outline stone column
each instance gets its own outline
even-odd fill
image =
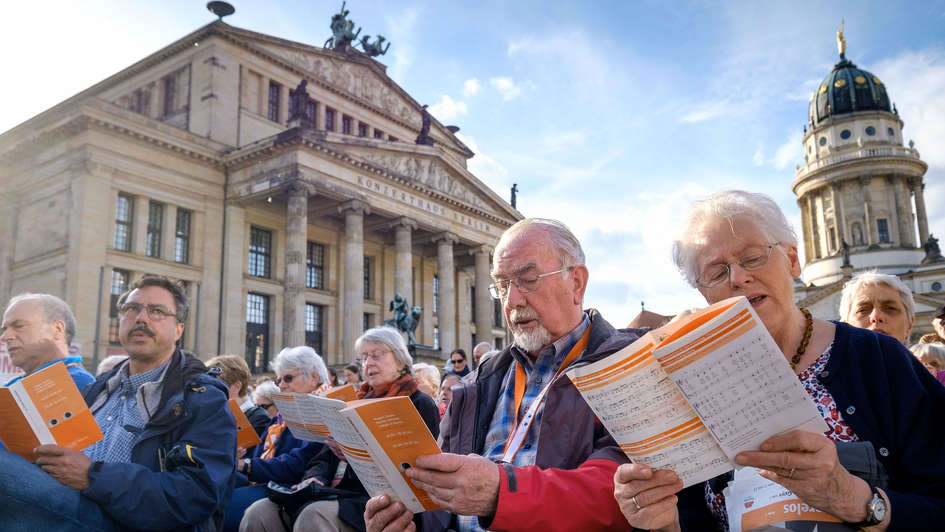
[[[286,218],[285,273],[283,307],[283,343],[287,346],[299,346],[305,343],[304,325],[305,311],[305,266],[307,235],[308,187],[296,182],[289,185]]]
[[[805,257],[805,263],[814,260],[809,211],[810,213],[809,202],[809,198],[805,196],[806,197],[798,198],[797,203],[801,213],[802,237],[804,245]]]
[[[343,113],[339,108],[335,108],[333,124],[334,126],[334,132],[340,134],[342,131],[342,121]]]
[[[890,242],[902,247],[903,243],[899,229],[900,212],[898,208],[896,178],[892,175],[887,175],[885,181],[886,187],[887,205],[890,215],[888,222],[888,230],[890,238]]]
[[[405,216],[392,221],[391,226],[395,232],[395,261],[394,284],[395,293],[399,293],[406,298],[409,304],[414,305],[418,304],[413,300],[412,257],[412,231],[417,230],[417,223]]]
[[[865,232],[866,242],[869,247],[876,243],[878,238],[874,236],[875,227],[875,223],[873,219],[872,204],[872,197],[869,187],[871,179],[870,177],[861,177],[859,182],[864,193],[864,204]]]
[[[285,124],[288,118],[289,100],[289,88],[283,84],[280,87],[279,105],[278,118],[277,122],[281,124]]]
[[[133,200],[133,212],[132,243],[131,251],[136,254],[141,255],[145,255],[146,249],[147,229],[149,218],[149,199],[141,195],[136,195]]]
[[[492,250],[489,246],[481,246],[469,251],[474,256],[475,292],[475,304],[476,314],[473,318],[476,325],[476,343],[487,342],[492,346],[494,342],[492,332],[492,314],[493,304],[488,287],[491,283],[490,268],[490,254]]]
[[[164,214],[162,233],[161,258],[171,262],[175,261],[176,224],[177,216],[177,206],[169,203],[164,205]]]
[[[248,239],[245,209],[237,203],[227,203],[224,208],[225,216],[223,255],[222,305],[220,309],[221,328],[218,338],[212,339],[216,344],[218,353],[244,353],[246,334],[245,309],[246,305],[246,289],[244,282],[248,253]]]
[[[347,359],[354,355],[354,344],[363,331],[364,285],[364,257],[363,224],[364,216],[370,213],[370,207],[364,202],[357,200],[352,200],[339,206],[339,211],[344,215],[345,223],[344,268],[345,268],[342,318],[343,326],[342,352]]]
[[[839,183],[834,182],[830,184],[832,202],[834,214],[834,223],[837,234],[837,240],[836,244],[838,249],[842,248],[842,241],[846,240],[849,244],[849,241],[846,237],[846,233],[845,229],[846,225],[841,195],[839,193]]]
[[[453,246],[458,240],[457,236],[447,231],[436,236],[433,241],[437,243],[437,272],[439,285],[438,318],[439,337],[441,352],[445,358],[452,349],[457,348],[456,337],[456,312],[455,273],[453,251]]]
[[[260,79],[259,102],[259,114],[268,119],[268,111],[269,91],[270,79],[266,76],[261,76]]]
[[[315,129],[321,131],[325,131],[325,105],[320,102],[315,102]]]
[[[924,199],[924,185],[920,176],[910,181],[915,199],[916,212],[916,216],[918,224],[919,236],[920,241],[917,247],[922,247],[928,241],[929,235],[928,223],[926,209]]]
[[[900,242],[903,247],[912,248],[916,247],[915,238],[915,230],[914,217],[910,202],[910,192],[905,188],[907,184],[903,176],[896,176],[894,187],[895,199],[899,216],[899,226]]]

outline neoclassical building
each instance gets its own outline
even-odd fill
[[[803,140],[805,164],[797,168],[793,189],[801,211],[802,237],[806,259],[802,275],[803,283],[795,287],[799,302],[820,317],[837,319],[842,285],[853,275],[871,269],[898,275],[913,291],[917,306],[913,337],[930,331],[930,312],[945,301],[945,261],[924,249],[930,237],[925,206],[923,177],[928,167],[910,141],[904,146],[902,121],[883,82],[875,75],[858,67],[845,57],[845,43],[841,32],[838,37],[841,58],[810,97],[808,126]]]
[[[476,341],[488,341],[500,348],[506,339],[501,313],[488,293],[490,254],[501,232],[523,216],[466,169],[472,153],[454,134],[457,128],[439,123],[387,75],[384,64],[350,47],[337,51],[243,30],[218,21],[197,30],[92,87],[0,135],[0,300],[25,291],[50,292],[66,299],[80,322],[75,343],[90,366],[107,354],[119,351],[115,301],[131,282],[149,272],[185,281],[193,304],[182,345],[204,357],[220,353],[243,353],[254,371],[265,371],[271,358],[284,346],[310,344],[333,365],[353,360],[353,342],[364,329],[391,317],[390,304],[396,293],[423,309],[416,334],[419,343],[434,347],[420,353],[443,360],[453,346],[470,350]],[[295,108],[297,88],[306,91]]]

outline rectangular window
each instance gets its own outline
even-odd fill
[[[367,137],[368,132],[368,128],[367,124],[359,122],[358,127],[358,137]]]
[[[161,248],[163,221],[163,214],[164,208],[163,204],[151,201],[149,204],[149,213],[146,240],[146,255],[150,257],[161,258]]]
[[[372,314],[368,313],[364,313],[363,316],[362,331],[366,331],[372,327],[373,319]]]
[[[493,300],[493,306],[494,304],[493,313],[493,325],[495,328],[499,328],[503,327],[503,313],[501,304],[499,300]]]
[[[439,302],[439,283],[438,276],[434,274],[433,281],[433,314],[436,315],[438,314]]]
[[[325,106],[325,122],[324,126],[326,131],[335,131],[335,111],[333,108]]]
[[[829,230],[828,235],[830,243],[830,250],[837,250],[838,248],[836,240],[836,230],[833,226]]]
[[[163,116],[171,115],[176,109],[176,90],[177,74],[175,73],[165,77],[163,81],[164,96],[163,101]]]
[[[275,122],[279,122],[279,114],[280,100],[281,86],[277,83],[273,81],[270,81],[268,91],[268,100],[267,115],[268,119]]]
[[[324,246],[314,242],[307,242],[306,272],[306,287],[316,289],[324,289]]]
[[[316,101],[309,99],[306,103],[304,111],[304,117],[303,121],[308,125],[315,128],[316,118]]]
[[[880,218],[876,220],[879,239],[879,242],[884,243],[889,243],[890,241],[887,220]]]
[[[470,302],[471,322],[475,324],[476,308],[476,288],[473,284],[470,288]],[[474,341],[472,345],[477,345]]]
[[[271,278],[271,258],[272,250],[271,245],[272,237],[272,233],[267,230],[252,226],[249,250],[249,275],[265,278]]]
[[[376,139],[381,139],[381,141],[384,137],[384,132],[380,130],[375,128],[373,136]]]
[[[114,238],[114,248],[123,251],[131,251],[133,220],[133,198],[124,194],[119,194],[117,203],[116,214],[116,226]]]
[[[342,133],[348,135],[353,134],[353,119],[349,116],[343,114],[342,121]]]
[[[192,212],[190,210],[178,208],[176,218],[174,261],[180,263],[189,263],[189,248]]]
[[[433,345],[434,349],[438,349],[440,347],[439,336],[439,328],[434,326],[433,331]]]
[[[391,142],[397,142],[398,140],[398,138],[391,136],[389,136],[388,139]]]
[[[268,345],[269,335],[269,297],[261,294],[248,293],[246,308],[246,344],[245,359],[252,373],[267,372],[269,364],[269,349]]]
[[[109,328],[108,337],[110,344],[120,344],[119,333],[118,298],[128,289],[130,275],[128,271],[117,269],[112,270],[109,294],[110,303],[109,312]]]
[[[364,259],[364,300],[373,300],[373,282],[372,284],[374,266],[373,261],[373,257],[365,256]]]
[[[319,354],[323,354],[322,347],[322,335],[323,327],[324,307],[319,305],[311,304],[306,304],[305,315],[305,338],[306,344],[314,349]]]

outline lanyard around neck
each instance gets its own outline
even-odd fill
[[[566,368],[584,352],[588,343],[591,329],[589,324],[583,335],[572,348],[553,376],[532,402],[522,419],[518,421],[518,415],[524,396],[527,376],[521,363],[516,362],[514,386],[514,412],[513,424],[516,428],[510,434],[506,442],[503,458],[503,462],[511,463],[523,443],[529,428],[536,415],[541,404],[551,386]]]

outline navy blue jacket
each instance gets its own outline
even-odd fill
[[[160,397],[133,449],[131,463],[109,463],[95,462],[89,472],[89,487],[81,492],[84,496],[99,504],[108,514],[125,528],[148,530],[215,531],[222,519],[223,511],[232,493],[235,473],[236,423],[227,405],[228,392],[221,380],[206,373],[207,369],[199,359],[176,350],[160,383]],[[120,365],[85,388],[83,396],[90,407],[118,383],[113,379],[120,369]]]
[[[942,423],[945,418],[945,388],[898,340],[886,335],[836,322],[836,332],[828,365],[817,377],[833,397],[844,420],[861,440],[871,442],[889,477],[888,494],[891,514],[888,532],[938,529],[945,521],[945,446],[941,437]],[[711,530],[716,527],[704,500],[704,487],[701,483],[681,491],[679,507],[684,530]]]

